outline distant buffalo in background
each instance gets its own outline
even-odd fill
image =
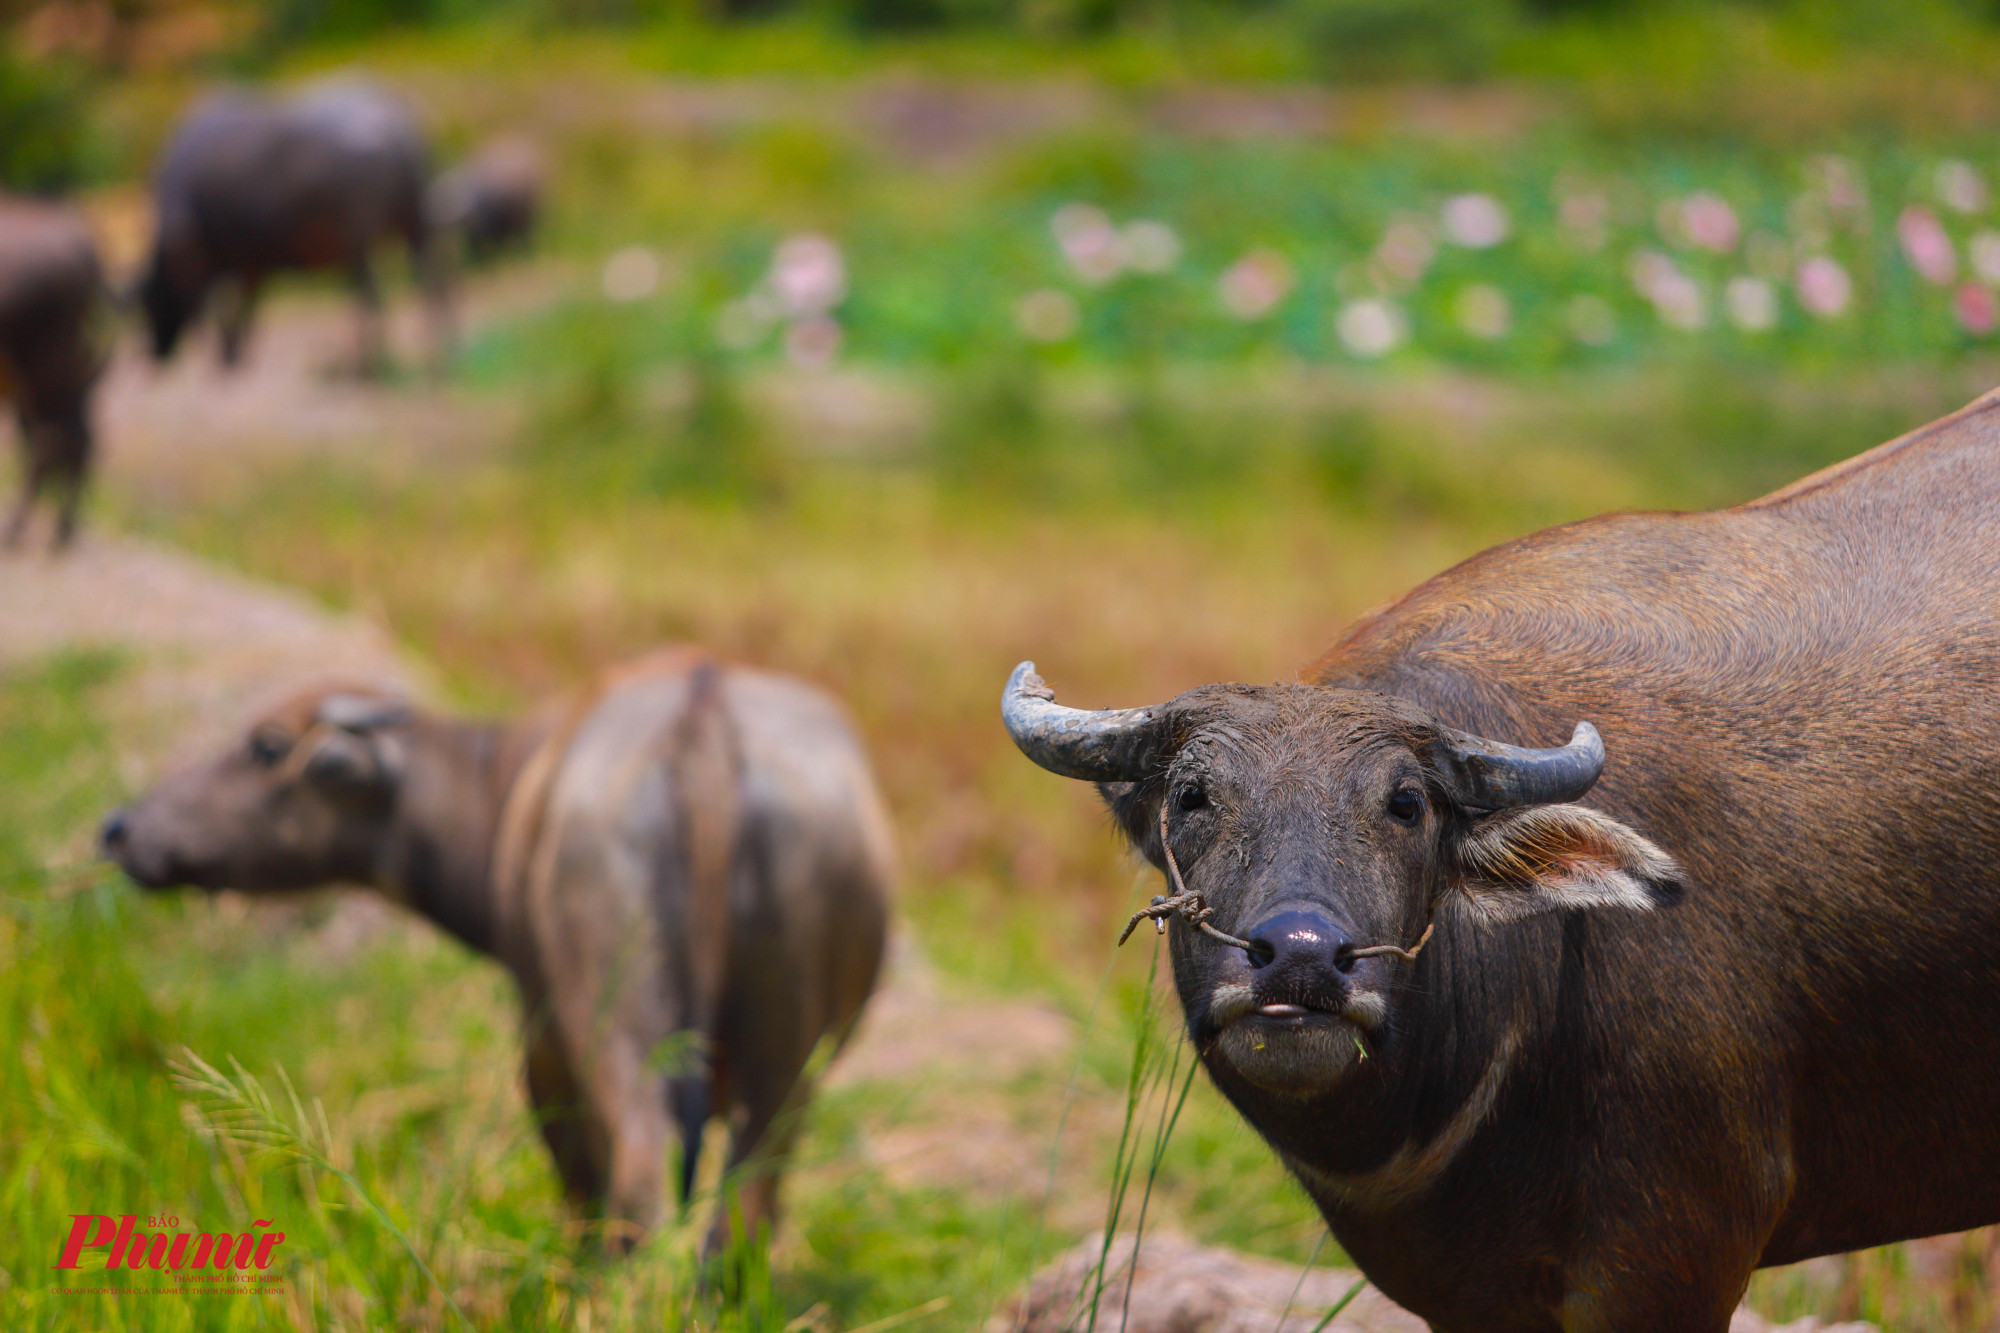
[[[6,526],[3,540],[10,548],[22,540],[39,496],[52,488],[58,508],[55,541],[60,548],[72,539],[91,454],[90,395],[106,360],[99,334],[107,294],[97,248],[84,218],[71,209],[55,204],[0,197],[0,398],[13,401],[26,457],[22,495]]]
[[[186,116],[165,151],[154,181],[157,237],[139,289],[156,359],[166,360],[213,294],[218,296],[222,360],[229,366],[239,364],[258,293],[271,273],[292,270],[340,270],[349,276],[360,303],[358,366],[363,374],[379,373],[384,363],[384,335],[374,253],[384,242],[400,238],[409,251],[430,308],[433,364],[442,366],[450,341],[447,266],[424,206],[431,164],[426,140],[409,108],[398,97],[370,83],[349,81],[318,86],[279,103],[239,90],[213,93]]]
[[[427,203],[434,232],[458,236],[467,262],[483,263],[511,249],[526,248],[539,221],[547,173],[544,156],[536,145],[522,138],[508,137],[490,141],[468,160],[440,175],[431,185]]]
[[[802,683],[676,649],[622,668],[585,698],[511,724],[466,722],[422,712],[377,689],[313,690],[258,718],[240,742],[169,777],[105,824],[103,847],[139,884],[284,892],[338,882],[370,885],[508,966],[524,999],[529,1097],[572,1201],[609,1214],[613,1245],[628,1244],[664,1217],[666,1148],[677,1126],[683,1149],[682,1192],[690,1191],[706,1122],[728,1119],[742,1230],[752,1237],[774,1220],[779,1176],[809,1090],[808,1060],[822,1038],[844,1042],[872,989],[883,952],[892,857],[886,816],[865,753],[835,702]],[[729,1234],[727,1209],[717,1216],[711,1247]]]

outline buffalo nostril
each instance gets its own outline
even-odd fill
[[[128,823],[124,811],[120,809],[113,812],[105,819],[100,831],[100,845],[106,853],[115,853],[122,849],[126,842],[128,834]]]

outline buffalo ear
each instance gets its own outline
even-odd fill
[[[1686,874],[1674,859],[1642,835],[1597,810],[1574,804],[1549,804],[1501,811],[1476,819],[1457,846],[1452,887],[1477,911],[1492,920],[1511,920],[1552,910],[1614,906],[1646,910],[1676,902],[1685,892]]]
[[[1131,782],[1099,782],[1097,788],[1115,823],[1141,855],[1164,870],[1164,862],[1159,850],[1158,816],[1160,800],[1165,798],[1159,784]]]

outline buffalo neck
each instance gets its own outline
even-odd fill
[[[377,876],[378,887],[473,948],[492,955],[499,951],[495,897],[490,883],[493,843],[507,793],[524,759],[526,747],[514,744],[510,729],[501,724],[445,720],[425,716],[413,721],[403,737],[408,746],[396,813]]]

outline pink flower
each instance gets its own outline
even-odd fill
[[[1777,293],[1769,282],[1753,276],[1740,275],[1731,279],[1725,289],[1725,300],[1731,319],[1739,328],[1752,332],[1762,332],[1775,327],[1779,317]]]
[[[1182,249],[1178,235],[1166,224],[1156,220],[1142,219],[1131,222],[1119,233],[1117,243],[1119,259],[1123,266],[1135,272],[1157,274],[1169,272],[1178,263]]]
[[[1260,319],[1267,315],[1289,295],[1294,284],[1294,274],[1291,264],[1283,255],[1268,249],[1256,249],[1245,254],[1220,275],[1218,289],[1223,305],[1236,318],[1247,321]]]
[[[1399,308],[1387,301],[1375,297],[1352,302],[1341,310],[1336,319],[1336,331],[1342,342],[1357,356],[1373,359],[1392,351],[1407,339],[1409,332],[1408,321]]]
[[[1659,318],[1673,327],[1690,330],[1704,326],[1707,317],[1706,305],[1701,287],[1666,256],[1654,251],[1644,251],[1635,256],[1631,268],[1631,276],[1635,287],[1654,307]]]
[[[1504,206],[1493,196],[1481,193],[1467,193],[1449,197],[1442,208],[1442,221],[1445,233],[1453,243],[1469,248],[1482,249],[1499,244],[1509,234],[1510,222]]]
[[[1987,189],[1984,181],[1976,169],[1967,163],[1957,160],[1947,160],[1939,165],[1935,174],[1935,185],[1938,196],[1945,204],[1960,213],[1972,214],[1983,212],[1987,204]]]
[[[1954,294],[1953,309],[1959,324],[1967,332],[1976,336],[1983,336],[1992,332],[2000,318],[2000,308],[1996,308],[1996,301],[1992,290],[1980,284],[1969,282],[1959,286]]]
[[[1434,258],[1436,246],[1431,232],[1423,220],[1408,215],[1391,222],[1373,254],[1372,267],[1377,271],[1384,285],[1396,289],[1407,289],[1419,280]]]
[[[1990,283],[2000,283],[2000,233],[1984,229],[1972,238],[1968,247],[1968,258],[1972,268],[1982,279]]]
[[[1796,277],[1796,286],[1801,305],[1812,314],[1825,318],[1837,317],[1847,308],[1852,296],[1852,283],[1845,271],[1835,260],[1825,256],[1813,256],[1800,264]]]
[[[790,237],[776,248],[769,277],[770,286],[787,315],[794,319],[808,319],[823,315],[843,300],[847,289],[844,261],[838,245],[822,235],[807,233]]]
[[[1117,276],[1124,264],[1120,233],[1103,210],[1090,204],[1072,203],[1060,208],[1051,219],[1051,229],[1065,257],[1080,278],[1089,283],[1102,284]]]
[[[1714,194],[1703,192],[1689,196],[1681,205],[1681,222],[1687,238],[1693,245],[1719,253],[1726,253],[1735,250],[1740,236],[1740,227],[1737,216],[1729,204]]]
[[[1896,230],[1900,244],[1912,267],[1925,279],[1937,285],[1949,284],[1956,275],[1956,256],[1952,242],[1933,212],[1919,204],[1904,208],[1897,221]]]
[[[1608,240],[1609,202],[1603,191],[1580,189],[1561,194],[1558,201],[1558,216],[1560,224],[1578,246],[1590,251],[1600,250]]]
[[[1826,203],[1837,211],[1858,212],[1866,206],[1866,195],[1859,174],[1851,162],[1844,158],[1828,154],[1814,159],[1813,165],[1819,178],[1820,192]]]

